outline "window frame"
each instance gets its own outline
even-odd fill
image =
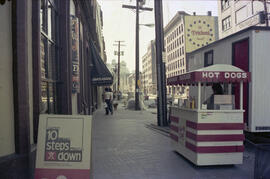
[[[221,10],[224,11],[230,7],[231,5],[230,4],[230,0],[221,0],[220,4],[221,2]]]
[[[222,20],[222,31],[226,31],[232,28],[232,19],[230,14],[229,16],[228,16],[223,19]],[[227,19],[229,23],[224,24],[226,23],[223,22],[227,21]],[[225,27],[226,24],[226,28]],[[229,27],[228,25],[229,24]]]

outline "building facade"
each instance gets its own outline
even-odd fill
[[[130,93],[135,94],[135,73],[131,73],[128,77],[128,85],[129,87],[128,86],[129,92]]]
[[[100,49],[99,52],[100,52],[99,54],[101,58],[104,62],[106,65],[107,61],[107,58],[105,44],[103,33],[103,13],[101,9],[101,7],[96,1],[96,29],[98,42],[96,43],[99,44]],[[102,95],[99,95],[103,93],[104,89],[104,87],[98,86],[96,87],[97,93],[97,105],[99,109],[101,107],[103,102]]]
[[[129,70],[125,61],[121,61],[120,64],[120,88],[119,86],[120,92],[124,93],[128,93],[129,89],[128,84],[129,86],[128,82],[128,78],[130,74]]]
[[[218,32],[217,17],[211,16],[211,12],[204,16],[199,14],[199,16],[195,14],[191,15],[188,14],[183,11],[179,11],[173,18],[166,26],[164,32],[164,40],[166,55],[166,78],[176,76],[181,74],[186,73],[186,54],[196,49],[206,46],[211,43],[218,39]],[[175,93],[178,94],[182,94],[185,92],[184,89],[185,88],[177,87]],[[167,94],[172,94],[172,87],[167,86]]]
[[[101,95],[97,93],[97,82],[93,78],[93,71],[100,67],[96,65],[96,61],[100,59],[101,50],[96,28],[96,8],[97,4],[96,0],[84,0],[86,1],[74,0],[59,1],[51,0],[14,0],[10,1],[1,1],[0,8],[0,21],[1,25],[0,36],[0,51],[1,55],[0,60],[0,114],[1,118],[0,123],[0,178],[18,178],[27,179],[32,178],[33,171],[35,164],[35,154],[37,141],[39,117],[40,114],[69,114],[67,115],[80,114],[91,115],[96,108],[97,100],[96,96]]]
[[[270,7],[270,1],[268,0],[257,1],[253,0],[246,0],[242,1],[238,0],[220,0],[222,1],[217,1],[218,3],[219,31],[219,38],[223,38],[251,26],[269,26],[270,21],[269,20],[262,23],[260,21],[262,17],[260,17],[260,12],[265,14],[269,13]]]
[[[128,68],[126,62],[122,60],[120,63],[120,78],[119,89],[121,93],[125,93],[129,92],[129,84],[128,80],[130,73]],[[114,78],[112,86],[113,91],[117,91],[118,89],[118,62],[117,64],[115,59],[110,63],[108,63],[108,67],[111,72],[112,73]]]
[[[142,76],[141,85],[143,89],[141,89],[145,95],[157,94],[157,83],[156,64],[156,57],[155,42],[153,39],[148,46],[146,54],[142,57]]]

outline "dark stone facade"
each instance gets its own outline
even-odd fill
[[[12,5],[12,37],[13,59],[14,113],[15,135],[15,153],[7,156],[0,157],[0,179],[29,179],[34,178],[35,160],[36,148],[38,129],[38,124],[40,112],[41,89],[40,85],[41,83],[40,76],[41,72],[40,67],[40,40],[41,36],[40,21],[40,0],[31,1],[30,6],[28,0],[13,0],[10,2]],[[72,0],[68,1],[61,1],[59,9],[59,41],[61,48],[60,52],[61,60],[60,82],[57,87],[57,104],[58,114],[72,114],[71,91],[72,75],[70,53],[70,1],[74,2],[76,9],[76,16],[79,18],[83,28],[81,32],[83,33],[82,46],[83,50],[82,59],[83,63],[80,67],[82,74],[80,77],[84,87],[82,88],[78,98],[78,113],[88,115],[92,113],[93,95],[94,88],[91,87],[90,72],[91,57],[89,47],[89,41],[97,41],[96,27],[94,13],[96,2],[95,0]],[[33,95],[33,129],[30,129],[30,95]],[[29,69],[29,57],[32,56],[32,64],[33,76],[29,77],[28,73]],[[30,130],[34,131],[34,144],[31,145],[30,138]],[[28,47],[29,39],[32,39],[32,54],[28,54],[29,50]],[[33,94],[29,93],[29,80],[32,80],[33,86]],[[32,37],[28,37],[28,33],[31,28],[32,32]],[[0,5],[3,5],[6,1],[0,0]],[[31,18],[26,14],[31,11]],[[98,43],[96,48],[100,49]]]

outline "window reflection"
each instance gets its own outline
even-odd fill
[[[45,79],[47,76],[46,66],[47,56],[46,58],[47,52],[46,54],[47,48],[46,40],[43,36],[41,39],[40,48],[41,63],[40,61],[41,68],[41,78]]]
[[[56,74],[55,76],[56,70],[56,65],[55,61],[56,63],[55,52],[55,48],[53,44],[49,42],[48,49],[49,47],[48,54],[48,78],[51,79],[56,80]]]
[[[55,103],[56,102],[55,97],[55,92],[54,83],[50,83],[49,86],[48,92],[49,96],[48,94],[49,100],[49,105],[50,113],[54,113],[56,112],[55,107],[56,106]]]
[[[55,90],[56,88],[57,80],[58,66],[57,49],[59,49],[58,44],[56,37],[56,33],[58,29],[56,24],[58,16],[56,11],[57,9],[55,3],[58,1],[48,0],[41,0],[40,19],[41,32],[40,51],[40,60],[41,82],[41,94],[40,113],[57,113],[56,106],[56,99],[57,99]]]
[[[49,38],[54,40],[55,38],[55,13],[56,15],[54,7],[51,3],[48,3],[48,36]]]
[[[47,30],[46,25],[46,1],[45,0],[41,0],[41,6],[40,13],[40,17],[41,31],[42,29],[45,33],[46,32],[46,28]]]
[[[40,109],[40,113],[48,113],[48,97],[47,88],[47,84],[46,82],[42,82],[41,85],[41,102]]]

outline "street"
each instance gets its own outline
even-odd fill
[[[119,109],[114,112],[114,114],[106,116],[103,109],[99,110],[94,114],[93,121],[92,146],[92,153],[91,174],[93,179],[169,179],[175,179],[186,178],[199,179],[224,178],[237,179],[242,178],[244,179],[253,178],[254,164],[254,149],[248,146],[245,147],[243,165],[213,166],[201,167],[197,167],[177,153],[171,148],[169,135],[165,132],[167,130],[158,130],[158,127],[152,127],[156,125],[156,116],[154,109],[141,111],[136,111],[126,110],[121,104]]]

